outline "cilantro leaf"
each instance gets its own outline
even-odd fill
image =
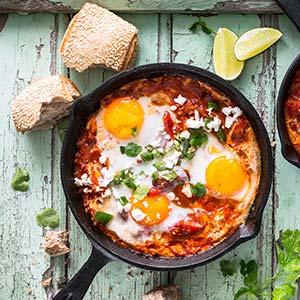
[[[191,132],[190,139],[190,145],[193,146],[201,146],[207,143],[208,141],[208,137],[206,133],[203,130],[199,129],[195,129]]]
[[[53,229],[57,227],[59,224],[59,217],[56,211],[52,208],[45,208],[36,215],[36,221],[39,226],[44,227],[49,227]]]
[[[120,150],[121,154],[125,154],[129,157],[135,157],[139,155],[142,151],[142,147],[141,146],[131,142],[124,146],[120,146]]]
[[[138,186],[137,186],[133,194],[134,198],[137,200],[142,200],[147,194],[149,190],[150,189],[146,186],[144,185],[140,185]]]
[[[227,260],[223,260],[221,261],[220,262],[220,268],[222,273],[224,277],[229,276],[233,276],[237,271],[238,266],[236,262]]]
[[[213,101],[209,101],[208,104],[208,109],[212,109],[213,110],[218,111],[219,109],[220,108],[218,103]]]
[[[28,182],[30,178],[27,170],[23,168],[17,168],[15,173],[12,179],[11,186],[14,190],[19,191],[25,192],[26,191],[29,189],[29,186]]]
[[[141,157],[144,162],[153,160],[154,158],[154,157],[153,153],[149,151],[146,151],[142,153],[141,156]]]
[[[191,191],[193,195],[200,198],[204,196],[205,196],[206,192],[206,190],[205,186],[201,183],[197,183],[195,184],[191,184],[190,187]]]
[[[197,33],[196,32],[198,28],[198,26],[200,26],[202,31],[207,34],[211,34],[212,33],[216,34],[216,33],[212,28],[208,26],[206,22],[204,21],[199,17],[197,21],[192,24],[189,28],[189,31],[190,29],[193,33]]]

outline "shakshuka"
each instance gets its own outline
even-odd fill
[[[288,134],[291,141],[296,151],[300,156],[300,68],[296,73],[288,93],[288,95],[284,105],[285,115],[285,119],[287,127]]]
[[[145,254],[168,257],[186,256],[210,249],[234,233],[245,220],[256,195],[260,179],[260,150],[252,127],[240,108],[224,94],[204,82],[184,76],[165,75],[157,78],[137,80],[123,86],[100,100],[101,108],[90,117],[78,140],[75,161],[74,182],[78,188],[87,213],[97,227],[119,245]]]

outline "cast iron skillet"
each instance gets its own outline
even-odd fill
[[[132,265],[146,269],[157,270],[181,270],[206,264],[236,247],[241,243],[253,238],[257,235],[260,229],[263,210],[267,201],[272,181],[273,169],[272,151],[266,130],[257,112],[244,96],[230,84],[217,76],[205,70],[195,67],[182,64],[158,63],[137,67],[131,70],[122,72],[107,81],[91,93],[78,100],[73,106],[69,120],[69,126],[65,135],[61,157],[61,173],[63,188],[70,208],[78,223],[91,242],[92,246],[92,252],[90,257],[80,270],[67,285],[54,299],[58,300],[67,299],[82,299],[94,277],[101,268],[112,260],[120,260]],[[93,226],[89,216],[85,213],[81,198],[73,182],[73,164],[76,148],[76,143],[81,129],[86,123],[87,118],[100,107],[100,100],[106,95],[123,85],[136,79],[157,77],[165,74],[179,74],[189,76],[204,81],[222,91],[234,101],[243,111],[251,123],[260,146],[262,161],[262,171],[259,189],[251,211],[245,223],[230,237],[212,249],[205,252],[181,258],[172,259],[147,256],[119,246]]]
[[[300,160],[299,156],[294,148],[294,147],[290,140],[287,130],[285,118],[284,108],[284,104],[287,98],[288,92],[294,78],[296,70],[300,68],[300,55],[298,55],[289,67],[282,81],[279,92],[278,96],[277,105],[277,125],[280,139],[281,143],[281,151],[284,158],[289,162],[299,168],[300,168]]]

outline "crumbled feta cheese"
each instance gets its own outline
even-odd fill
[[[197,129],[201,127],[204,127],[205,125],[204,121],[202,117],[200,119],[199,113],[196,109],[194,112],[194,119],[187,119],[186,121],[186,125],[188,128]]]
[[[74,178],[74,181],[75,185],[80,186],[90,185],[92,184],[91,180],[88,175],[89,174],[86,173],[82,174],[81,178]]]
[[[116,188],[112,188],[112,191],[113,197],[117,199],[121,197],[121,195],[117,189]]]
[[[191,198],[192,196],[192,192],[189,184],[187,184],[182,188],[182,192],[186,197]]]
[[[170,110],[172,111],[176,111],[177,107],[176,105],[172,105],[171,107],[170,105]]]
[[[148,202],[147,201],[143,201],[142,203],[145,208],[148,208],[149,206]]]
[[[100,172],[102,176],[98,180],[99,186],[104,187],[105,187],[113,180],[114,174],[112,171],[113,170],[108,169],[105,167],[103,167]]]
[[[173,192],[169,192],[168,194],[167,192],[167,198],[171,201],[175,200],[175,194]]]
[[[129,212],[132,206],[131,203],[127,203],[124,207],[123,205],[123,208],[125,212]]]
[[[210,130],[214,130],[216,132],[218,131],[221,125],[221,120],[217,117],[215,116],[212,121],[211,121],[207,124],[207,128]]]
[[[100,192],[100,187],[98,186],[97,185],[95,190],[96,192]]]
[[[177,96],[174,100],[174,102],[180,105],[182,105],[188,100],[180,94],[179,93],[178,98]]]
[[[99,158],[99,162],[102,164],[104,164],[106,161],[108,157],[107,153],[103,151],[102,150],[100,157]]]
[[[207,111],[209,116],[211,116],[211,115],[213,108],[211,107],[212,108],[208,108]]]
[[[237,107],[233,107],[229,106],[230,107],[226,107],[222,108],[222,113],[226,115],[225,123],[225,127],[228,128],[230,128],[236,120],[238,117],[242,115],[242,113],[241,109]]]
[[[190,136],[190,132],[187,130],[185,130],[181,132],[179,136],[182,138],[188,139]]]
[[[177,151],[174,151],[172,154],[164,158],[163,161],[165,164],[166,168],[171,169],[177,164],[179,159],[181,155],[181,152]]]
[[[132,217],[137,221],[142,221],[146,216],[146,214],[145,214],[139,209],[133,209],[131,212]]]

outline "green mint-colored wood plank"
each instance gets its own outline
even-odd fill
[[[133,12],[179,12],[183,11],[202,12],[214,13],[219,12],[234,12],[277,13],[281,11],[274,0],[233,0],[229,1],[223,0],[172,0],[172,2],[151,0],[138,1],[126,0],[94,0],[93,2],[112,10],[124,12],[132,11]],[[14,11],[25,12],[35,12],[39,11],[54,12],[70,12],[78,10],[87,1],[83,0],[54,0],[42,1],[20,0],[13,1],[6,0],[2,0],[0,6],[0,12],[10,12]]]
[[[1,237],[0,252],[1,261],[0,278],[1,299],[45,299],[45,293],[41,285],[42,273],[49,267],[50,261],[48,256],[43,253],[43,229],[37,226],[35,222],[35,215],[42,208],[51,206],[51,131],[35,132],[22,135],[16,132],[10,113],[10,106],[13,98],[31,81],[50,74],[51,57],[50,46],[50,36],[53,29],[54,15],[32,15],[28,16],[10,15],[0,34],[1,93],[0,128],[0,183],[2,195],[0,206],[1,215],[0,226]],[[16,165],[27,168],[30,174],[30,189],[27,193],[14,192],[9,185]]]
[[[106,266],[98,274],[92,284],[84,299],[141,299],[141,295],[153,287],[167,283],[168,273],[154,272],[142,270],[129,266],[122,262],[113,262]],[[170,55],[168,48],[165,48],[168,31],[168,25],[169,17],[165,16],[151,15],[120,15],[137,27],[139,31],[139,44],[140,48],[136,63],[138,65],[157,61],[160,53],[161,57],[166,61]],[[70,241],[71,247],[75,250],[69,255],[70,261],[68,274],[69,280],[82,265],[88,257],[91,248],[89,242],[79,228],[71,214],[70,216]],[[70,76],[79,87],[84,95],[100,85],[102,80],[105,80],[115,74],[115,72],[98,68],[85,71],[82,75],[70,69]],[[159,31],[163,32],[163,36],[158,34]]]
[[[242,76],[232,83],[243,92],[258,110],[264,121],[271,136],[273,125],[273,91],[274,83],[272,69],[275,61],[271,61],[271,53],[269,53],[259,56],[248,61],[242,74]],[[233,293],[237,291],[242,283],[235,277],[226,282],[219,270],[219,261],[217,261],[191,271],[178,272],[174,282],[182,285],[185,299],[232,299]],[[173,20],[173,61],[192,64],[206,69],[213,70],[212,63],[212,54],[213,36],[207,35],[202,32],[195,34],[190,33],[188,28],[197,18],[190,16],[174,15]],[[270,199],[264,215],[264,229],[258,238],[240,246],[234,251],[223,257],[229,259],[236,257],[248,259],[253,258],[258,259],[262,269],[262,273],[271,275],[271,254],[272,252],[270,240],[266,240],[271,236],[272,214],[272,204]],[[257,16],[249,15],[245,16],[239,15],[220,15],[204,19],[216,30],[220,27],[226,27],[231,29],[239,35],[248,30],[256,27],[260,27],[262,21]]]
[[[276,237],[278,237],[278,232],[283,229],[290,228],[288,229],[300,228],[300,221],[299,217],[300,213],[300,198],[299,194],[300,176],[299,178],[300,170],[287,162],[281,155],[281,146],[278,135],[276,133],[276,183],[276,204],[275,208],[276,222]],[[282,43],[278,44],[277,51],[277,93],[278,91],[283,77],[294,57],[299,54],[300,44],[300,34],[289,20],[287,17],[279,17],[279,28],[284,34],[282,39]]]

